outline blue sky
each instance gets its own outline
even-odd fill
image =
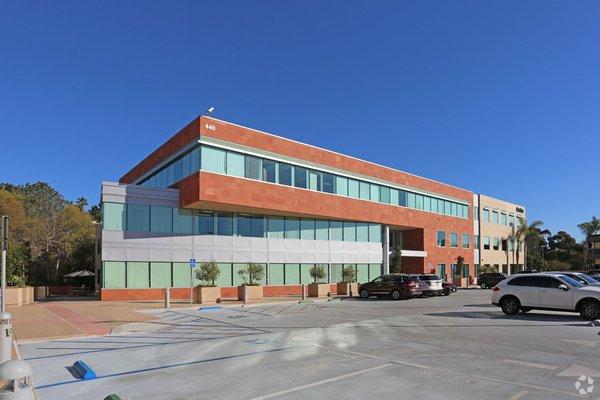
[[[113,1],[4,2],[0,16],[0,181],[19,183],[46,180],[71,199],[82,196],[97,204],[101,180],[115,180],[209,105],[215,105],[217,117],[365,159],[527,206],[530,219],[542,219],[550,230],[577,233],[576,224],[600,214],[599,155],[600,149],[600,3],[593,1],[376,1],[263,1],[173,2]]]

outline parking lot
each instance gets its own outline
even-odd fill
[[[574,314],[537,312],[508,317],[490,303],[490,290],[464,290],[449,296],[398,301],[373,299],[274,304],[202,310],[192,309],[152,310],[160,319],[129,326],[136,331],[117,335],[25,343],[21,347],[22,355],[33,366],[34,380],[40,399],[100,399],[115,392],[123,399],[215,399],[400,398],[415,397],[425,399],[564,399],[581,397],[575,385],[581,375],[600,379],[600,329]],[[81,359],[98,372],[99,379],[88,381],[77,380],[66,367]],[[596,387],[586,397],[600,399],[600,384]],[[587,379],[579,383],[579,389],[586,390],[591,386]]]

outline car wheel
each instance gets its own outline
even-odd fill
[[[451,293],[450,290],[444,290],[442,294],[445,296],[451,295],[449,294]]]
[[[596,301],[590,300],[585,302],[581,305],[579,309],[581,317],[587,320],[594,320],[600,318],[600,303]]]
[[[532,310],[531,308],[523,307],[519,310],[523,313],[526,313]]]
[[[398,290],[393,290],[391,293],[391,295],[394,300],[398,300],[402,297],[400,291]]]
[[[509,297],[502,300],[501,304],[501,308],[503,312],[507,315],[514,315],[518,313],[520,309],[520,303],[518,299],[514,297]]]
[[[485,282],[481,282],[480,284],[480,288],[483,289],[487,289],[487,284]]]
[[[361,290],[360,295],[361,298],[365,299],[369,297],[369,292],[366,290]]]

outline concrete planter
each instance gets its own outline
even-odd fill
[[[454,278],[453,281],[454,284],[459,287],[467,287],[468,278]]]
[[[337,283],[337,289],[336,291],[337,295],[341,295],[350,296],[349,289],[350,291],[353,297],[354,296],[358,295],[358,284],[356,283],[350,283],[341,282]]]
[[[7,287],[7,296],[6,305],[15,305],[19,306],[33,302],[34,296],[34,287],[23,287],[19,288],[15,287]]]
[[[328,294],[330,290],[330,285],[326,283],[312,283],[308,285],[308,297],[327,297]]]
[[[263,286],[253,286],[247,285],[249,286],[238,286],[238,300],[247,302],[252,301],[258,301],[263,299]],[[244,299],[244,287],[246,290],[247,297],[248,298]]]
[[[221,291],[220,287],[194,287],[194,299],[196,303],[204,304],[211,303],[217,303],[221,296]]]
[[[47,286],[38,286],[34,287],[34,300],[43,300],[47,298],[49,293],[49,287]]]

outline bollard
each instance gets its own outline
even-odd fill
[[[247,303],[248,291],[247,285],[244,285],[243,288],[243,303],[245,304]]]
[[[31,377],[31,367],[27,362],[20,360],[10,360],[1,364],[0,365],[0,380],[3,384],[0,393],[0,400],[35,400],[34,390]]]
[[[2,312],[0,315],[0,364],[12,359],[12,335],[11,314],[7,312]]]
[[[349,297],[353,297],[352,289],[352,285],[351,283],[347,283],[347,293]]]
[[[302,290],[301,296],[301,300],[305,300],[306,298],[305,284],[302,284],[301,287],[301,292]]]
[[[165,308],[170,308],[171,298],[170,291],[170,287],[166,287],[165,290]]]

